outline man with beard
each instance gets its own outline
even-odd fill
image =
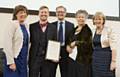
[[[48,40],[57,40],[57,32],[55,26],[53,24],[49,23],[47,19],[49,15],[49,10],[47,6],[41,6],[39,10],[39,16],[40,20],[39,21],[32,24],[30,24],[30,39],[31,45],[29,55],[29,77],[39,77],[37,76],[44,77],[53,77],[53,73],[52,71],[54,62],[49,60],[46,60],[45,58],[46,50],[48,42]]]

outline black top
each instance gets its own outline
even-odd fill
[[[101,34],[97,34],[95,33],[93,40],[93,44],[94,48],[98,47],[99,48],[103,47],[101,45]]]
[[[78,42],[76,43],[78,52],[76,60],[78,63],[87,64],[91,64],[92,56],[92,33],[90,29],[86,23],[85,25],[78,34],[74,34],[73,40]],[[76,29],[79,27],[76,27],[75,30],[76,32]]]

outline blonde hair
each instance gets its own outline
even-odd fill
[[[50,9],[46,6],[42,6],[38,9],[40,10],[44,9],[48,9],[48,10]]]
[[[94,26],[95,25],[94,20],[96,17],[102,17],[103,19],[103,26],[105,23],[106,18],[105,15],[101,12],[96,12],[92,19],[93,21]]]

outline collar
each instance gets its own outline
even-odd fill
[[[47,22],[43,24],[42,25],[39,21],[40,26],[42,27],[46,27],[48,24],[48,22]]]
[[[65,24],[65,20],[62,21],[58,20],[58,25],[60,22],[64,22],[62,23]]]

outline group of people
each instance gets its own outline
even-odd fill
[[[96,12],[96,14],[92,17],[93,23],[96,27],[96,28],[93,32],[92,30],[86,22],[87,17],[88,19],[88,14],[86,10],[79,10],[75,13],[75,17],[77,21],[78,24],[75,28],[74,24],[66,20],[65,19],[67,13],[67,9],[63,6],[58,6],[56,9],[56,15],[58,19],[59,20],[52,23],[51,24],[48,20],[49,14],[49,8],[46,6],[41,6],[39,9],[39,20],[36,22],[29,25],[26,24],[25,21],[28,15],[28,11],[26,7],[22,5],[19,5],[15,7],[13,14],[13,20],[11,20],[5,29],[5,33],[4,36],[6,40],[4,42],[4,51],[6,56],[5,57],[4,62],[3,77],[40,77],[56,77],[56,71],[58,64],[60,65],[60,69],[61,77],[115,77],[116,59],[116,35],[113,29],[109,26],[108,27],[104,26],[105,24],[105,19],[106,19],[103,13],[101,12]],[[59,61],[49,60],[46,59],[46,54],[48,42],[50,40],[56,41],[60,42],[60,54]],[[74,60],[68,56],[70,55],[75,47],[77,47],[77,53],[76,60]]]

